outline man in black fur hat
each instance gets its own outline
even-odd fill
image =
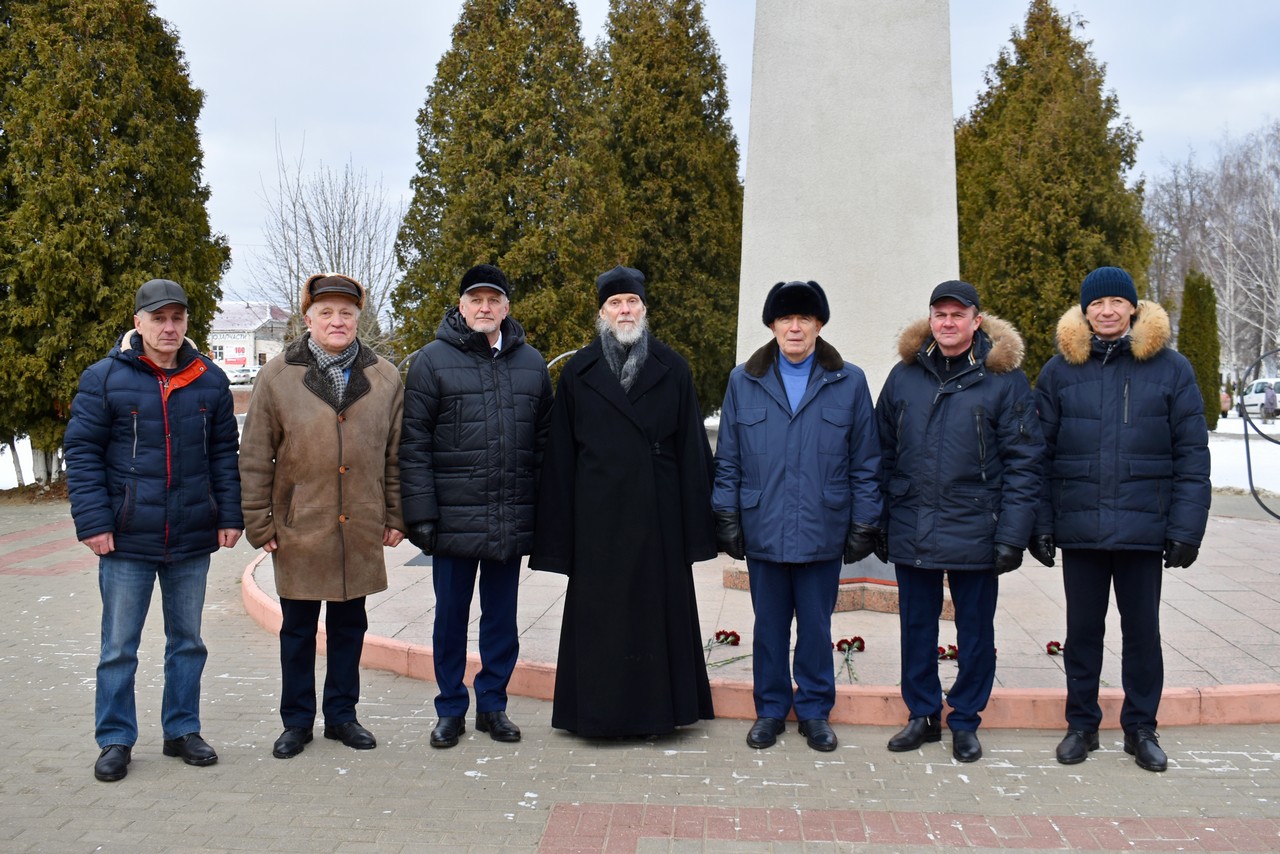
[[[874,550],[881,511],[879,484],[880,455],[872,402],[863,370],[842,358],[819,334],[831,315],[826,297],[816,281],[776,283],[766,298],[762,319],[775,337],[732,372],[721,412],[713,498],[719,548],[737,560],[746,559],[755,618],[753,634],[753,692],[757,716],[746,740],[752,748],[773,746],[793,707],[809,747],[824,752],[837,748],[837,738],[828,721],[836,691],[830,631],[842,564],[858,562]],[[797,626],[793,669],[788,660],[793,617]]]

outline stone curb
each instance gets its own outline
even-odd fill
[[[1251,724],[1280,724],[1280,684],[1264,683],[1193,688],[1165,688],[1160,705],[1160,726]],[[984,728],[1062,729],[1065,689],[1021,689],[995,688],[983,717]],[[908,717],[897,686],[839,685],[830,718],[832,723],[879,726],[900,726]],[[434,681],[433,656],[429,647],[371,634],[366,636],[361,663],[364,667],[388,671],[423,681]],[[242,576],[242,600],[247,614],[265,630],[277,634],[281,624],[280,605],[257,586],[253,572],[268,555],[260,552],[246,567]],[[546,700],[553,699],[556,667],[553,663],[519,661],[508,687],[508,694]],[[711,687],[717,717],[747,720],[755,719],[751,683],[712,678]],[[1104,729],[1118,729],[1123,693],[1120,688],[1103,688],[1100,692]],[[465,677],[469,682],[481,668],[478,653],[468,653]],[[325,653],[324,622],[319,623],[318,651]]]

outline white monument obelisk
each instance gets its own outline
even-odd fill
[[[896,360],[896,337],[906,322],[926,314],[928,296],[935,284],[959,275],[948,7],[946,0],[756,0],[749,140],[745,188],[737,360],[743,361],[771,337],[761,320],[764,297],[776,281],[813,279],[822,285],[831,303],[831,321],[821,335],[867,374],[873,399]]]

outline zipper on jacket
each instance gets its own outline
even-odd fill
[[[138,413],[135,409],[132,413],[133,442],[132,447],[132,457],[135,461],[137,458],[138,434]]]
[[[1130,407],[1130,379],[1126,377],[1123,392],[1123,423],[1127,425],[1129,423]]]
[[[986,464],[987,452],[985,437],[983,429],[983,423],[982,412],[975,409],[974,414],[975,425],[977,433],[979,452],[979,467],[982,481],[987,482]]]
[[[1105,365],[1113,352],[1116,346],[1115,342],[1108,342],[1103,357],[1102,364]]]
[[[907,403],[905,401],[900,404],[896,428],[896,433],[899,443],[901,442],[907,407]]]

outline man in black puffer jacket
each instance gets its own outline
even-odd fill
[[[1036,384],[1037,405],[1048,449],[1044,494],[1030,548],[1037,559],[1052,565],[1056,545],[1062,547],[1067,626],[1064,660],[1067,679],[1067,734],[1056,751],[1060,764],[1077,764],[1099,745],[1097,730],[1103,719],[1098,702],[1106,614],[1112,585],[1122,622],[1122,678],[1124,700],[1120,716],[1125,748],[1145,770],[1164,771],[1168,761],[1156,738],[1156,716],[1163,685],[1163,662],[1159,626],[1162,567],[1188,567],[1195,560],[1206,526],[1211,494],[1209,452],[1202,396],[1187,358],[1168,348],[1171,332],[1168,316],[1158,304],[1139,300],[1132,278],[1119,267],[1100,267],[1083,279],[1079,309],[1073,306],[1059,321],[1057,335],[1060,352],[1045,365]]]
[[[469,614],[478,566],[481,607],[480,644],[481,669],[475,678],[476,728],[498,741],[520,741],[520,729],[506,717],[507,688],[518,654],[516,607],[521,556],[529,554],[533,541],[537,471],[548,429],[552,395],[548,370],[540,353],[526,342],[523,328],[508,316],[510,287],[502,271],[484,263],[468,270],[461,278],[459,304],[445,313],[434,340],[415,353],[407,376],[400,455],[402,505],[409,540],[432,559],[436,606],[433,640],[434,671],[439,692],[434,702],[439,719],[429,738],[433,747],[453,747],[463,732],[469,698],[463,679],[466,661]]]

